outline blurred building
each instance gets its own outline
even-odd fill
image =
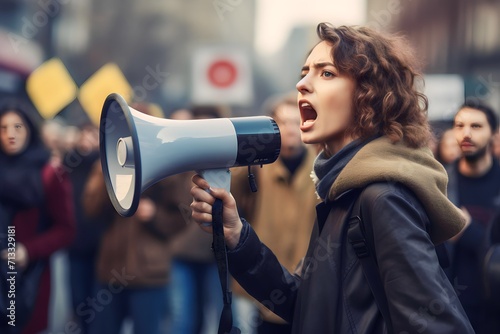
[[[267,58],[261,61],[261,69],[273,74],[267,79],[271,82],[271,86],[274,90],[273,93],[281,93],[295,90],[295,86],[299,80],[301,75],[301,69],[306,59],[309,52],[319,40],[316,33],[316,24],[301,24],[294,27],[289,34],[281,49],[274,54],[265,57]]]
[[[456,74],[462,76],[465,82],[465,96],[470,99],[477,99],[490,104],[498,111],[500,111],[500,48],[500,39],[498,35],[500,28],[500,0],[443,0],[439,1],[425,0],[414,1],[408,0],[374,0],[367,2],[367,24],[380,29],[401,32],[408,36],[420,58],[424,63],[425,74]]]
[[[45,17],[39,17],[41,23],[35,25],[26,22],[26,17],[34,14],[30,7],[26,5],[23,1],[9,0],[0,1],[0,103],[6,99],[15,98],[20,98],[29,104],[30,100],[26,93],[25,86],[26,80],[30,73],[40,65],[44,59],[45,51],[41,46],[40,41],[46,41],[48,24],[43,25]],[[41,121],[41,117],[36,113],[34,120]]]
[[[14,33],[38,47],[40,51],[34,67],[52,57],[61,58],[77,84],[81,84],[106,63],[113,62],[120,67],[132,87],[142,88],[147,74],[156,81],[150,80],[147,92],[141,98],[160,104],[167,113],[189,103],[191,84],[191,60],[194,52],[206,45],[226,46],[241,49],[247,55],[253,71],[255,63],[253,50],[254,34],[255,1],[237,1],[217,0],[213,1],[193,0],[180,1],[134,0],[81,0],[77,1],[57,0],[38,1],[2,0],[0,4],[0,28],[10,34]],[[257,88],[266,87],[266,81],[257,75],[253,84]],[[24,78],[33,70],[33,66],[22,70]],[[0,50],[7,48],[0,34]],[[0,54],[0,68],[5,67]],[[243,106],[249,110],[254,106]]]
[[[125,0],[108,0],[102,1],[88,0],[90,10],[88,10],[89,34],[89,45],[83,59],[91,60],[94,69],[109,61],[115,61],[124,72],[132,86],[142,85],[144,77],[151,72],[156,73],[158,88],[148,92],[148,98],[163,105],[168,109],[173,109],[189,100],[191,61],[191,57],[197,46],[208,44],[224,44],[249,49],[253,42],[253,24],[254,10],[252,1],[242,1],[237,5],[217,6],[218,1],[191,0],[187,1]],[[219,1],[224,4],[231,2]],[[73,23],[68,22],[68,27]]]

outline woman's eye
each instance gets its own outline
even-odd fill
[[[335,73],[333,73],[329,71],[323,71],[322,76],[329,78],[332,77],[336,76],[333,74]]]

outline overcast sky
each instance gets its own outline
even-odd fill
[[[363,24],[366,20],[366,0],[353,0],[349,1],[343,0],[257,0],[256,17],[256,50],[261,54],[271,54],[280,48],[285,41],[292,27],[297,24],[309,23],[316,24],[323,21],[330,22],[336,25],[347,24]]]

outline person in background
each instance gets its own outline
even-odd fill
[[[483,104],[466,102],[458,111],[454,118],[453,131],[461,152],[461,156],[448,171],[449,178],[448,189],[448,196],[456,206],[462,209],[467,218],[466,225],[462,232],[447,243],[451,261],[450,266],[446,271],[451,282],[459,287],[464,287],[459,292],[459,298],[477,334],[492,333],[489,323],[499,315],[489,313],[485,300],[481,271],[487,246],[486,237],[486,232],[500,202],[500,165],[497,159],[494,159],[491,150],[492,137],[497,132],[498,124],[495,112],[488,106]]]
[[[77,136],[72,145],[67,147],[62,157],[62,163],[71,180],[73,187],[73,196],[76,215],[76,237],[74,241],[68,248],[68,267],[69,285],[72,309],[72,317],[82,334],[88,334],[88,324],[84,319],[82,307],[86,302],[86,298],[95,295],[97,291],[97,282],[95,270],[96,259],[104,224],[98,221],[99,217],[91,219],[86,215],[82,206],[82,195],[93,166],[99,158],[98,128],[88,120],[79,125]]]
[[[491,245],[500,245],[500,206],[499,208],[498,206],[497,211],[492,220],[490,228],[488,232],[488,244]]]
[[[184,109],[179,109],[172,112],[169,118],[173,120],[189,120],[193,119],[193,116],[192,111],[186,108],[182,108]]]
[[[65,137],[65,133],[68,127],[60,118],[55,118],[53,119],[44,120],[41,126],[41,137],[45,145],[51,153],[51,160],[57,164],[61,164],[65,150],[64,143]]]
[[[278,259],[289,271],[293,271],[300,260],[305,256],[313,226],[318,200],[313,183],[310,176],[314,160],[317,154],[314,148],[303,143],[300,136],[300,114],[297,105],[295,92],[269,99],[264,105],[265,114],[273,118],[279,127],[281,139],[281,148],[279,158],[272,164],[253,169],[257,182],[257,192],[252,194],[248,182],[247,168],[233,168],[233,179],[231,183],[231,191],[239,205],[240,214],[248,219],[261,241],[268,245]],[[236,282],[233,288],[234,304],[237,308],[237,324],[243,333],[251,333],[255,331],[260,334],[271,333],[291,333],[291,326],[259,303],[258,309],[260,314],[255,314],[253,303],[255,302]]]
[[[500,265],[500,206],[498,206],[495,214],[491,222],[490,227],[487,232],[487,243],[488,247],[482,268],[482,272],[484,285],[484,293],[486,301],[486,305],[487,311],[490,316],[488,318],[488,328],[491,333],[500,333],[500,320],[498,316],[500,313],[500,301],[498,297],[500,293],[500,272],[498,269]]]
[[[51,292],[50,258],[52,254],[70,245],[75,235],[75,217],[70,179],[62,166],[56,162],[50,160],[50,153],[43,143],[37,127],[31,119],[27,108],[22,104],[15,102],[9,102],[0,107],[0,212],[4,223],[15,227],[15,259],[16,271],[23,273],[43,261],[45,265],[41,274],[35,294],[35,306],[24,327],[20,321],[26,315],[19,312],[16,316],[18,320],[16,331],[22,328],[22,333],[38,333],[47,329],[49,304]],[[1,261],[7,260],[7,250],[1,250]],[[18,286],[17,295],[21,295],[21,286]],[[2,332],[8,333],[5,327]]]
[[[497,131],[494,135],[492,139],[492,153],[495,158],[499,161],[500,161],[500,131]]]
[[[131,320],[134,333],[140,334],[144,333],[153,334],[168,332],[169,311],[168,298],[170,287],[171,243],[179,232],[184,229],[190,218],[188,209],[189,194],[185,192],[177,193],[171,189],[189,188],[191,184],[190,175],[181,174],[166,178],[148,188],[141,196],[136,212],[130,217],[123,217],[115,211],[109,198],[100,161],[97,161],[94,165],[85,187],[82,199],[84,212],[90,219],[99,218],[98,221],[105,224],[99,247],[96,266],[98,285],[97,295],[93,297],[97,301],[95,305],[85,304],[83,310],[84,319],[89,325],[90,333],[118,334],[127,318]],[[149,115],[148,109],[135,108]],[[100,299],[99,296],[105,294],[109,297]]]
[[[301,78],[297,84],[301,137],[305,144],[320,144],[323,148],[314,162],[314,170],[316,190],[322,201],[317,207],[317,214],[307,253],[300,268],[293,275],[281,264],[271,250],[263,244],[249,223],[240,218],[235,198],[222,188],[212,188],[199,174],[192,178],[196,186],[191,189],[193,219],[205,232],[211,232],[212,206],[216,198],[221,199],[224,207],[223,220],[229,271],[246,291],[292,325],[292,333],[474,333],[472,328],[451,284],[440,266],[435,246],[458,234],[465,225],[463,213],[446,197],[447,173],[428,148],[430,129],[426,115],[427,99],[413,84],[420,77],[415,66],[414,52],[401,37],[389,36],[366,27],[335,26],[321,22],[317,27],[319,42],[309,53],[301,71]],[[380,283],[381,289],[371,289],[370,284]],[[361,225],[371,230],[361,235]],[[357,235],[348,234],[349,228],[357,230]],[[371,267],[373,275],[364,275]]]
[[[446,129],[442,134],[438,142],[437,148],[436,159],[443,164],[445,168],[449,165],[454,163],[460,158],[461,154],[460,146],[457,143],[453,129]]]
[[[212,237],[200,230],[196,224],[189,224],[184,231],[173,240],[172,247],[174,256],[172,263],[172,293],[171,297],[172,319],[172,333],[198,334],[203,333],[211,334],[217,332],[219,319],[223,305],[222,298],[222,291],[217,267],[212,249]],[[229,115],[223,107],[208,105],[190,107],[193,119],[201,119],[218,118]],[[186,111],[172,113],[175,118],[186,120]],[[175,188],[176,192],[185,193],[190,188]],[[192,176],[195,172],[187,172]]]

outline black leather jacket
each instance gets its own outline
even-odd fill
[[[387,333],[386,325],[378,309],[357,257],[346,236],[346,222],[350,214],[349,210],[358,195],[356,191],[349,191],[329,204],[321,203],[317,208],[317,219],[307,254],[297,274],[292,275],[283,268],[268,248],[260,242],[256,235],[246,223],[239,246],[228,254],[230,272],[246,290],[271,310],[292,324],[293,333]],[[453,288],[439,265],[434,246],[428,234],[429,221],[421,204],[407,188],[399,184],[382,182],[369,185],[361,194],[361,213],[364,224],[371,224],[373,228],[376,257],[381,278],[387,298],[394,333],[474,333]]]

